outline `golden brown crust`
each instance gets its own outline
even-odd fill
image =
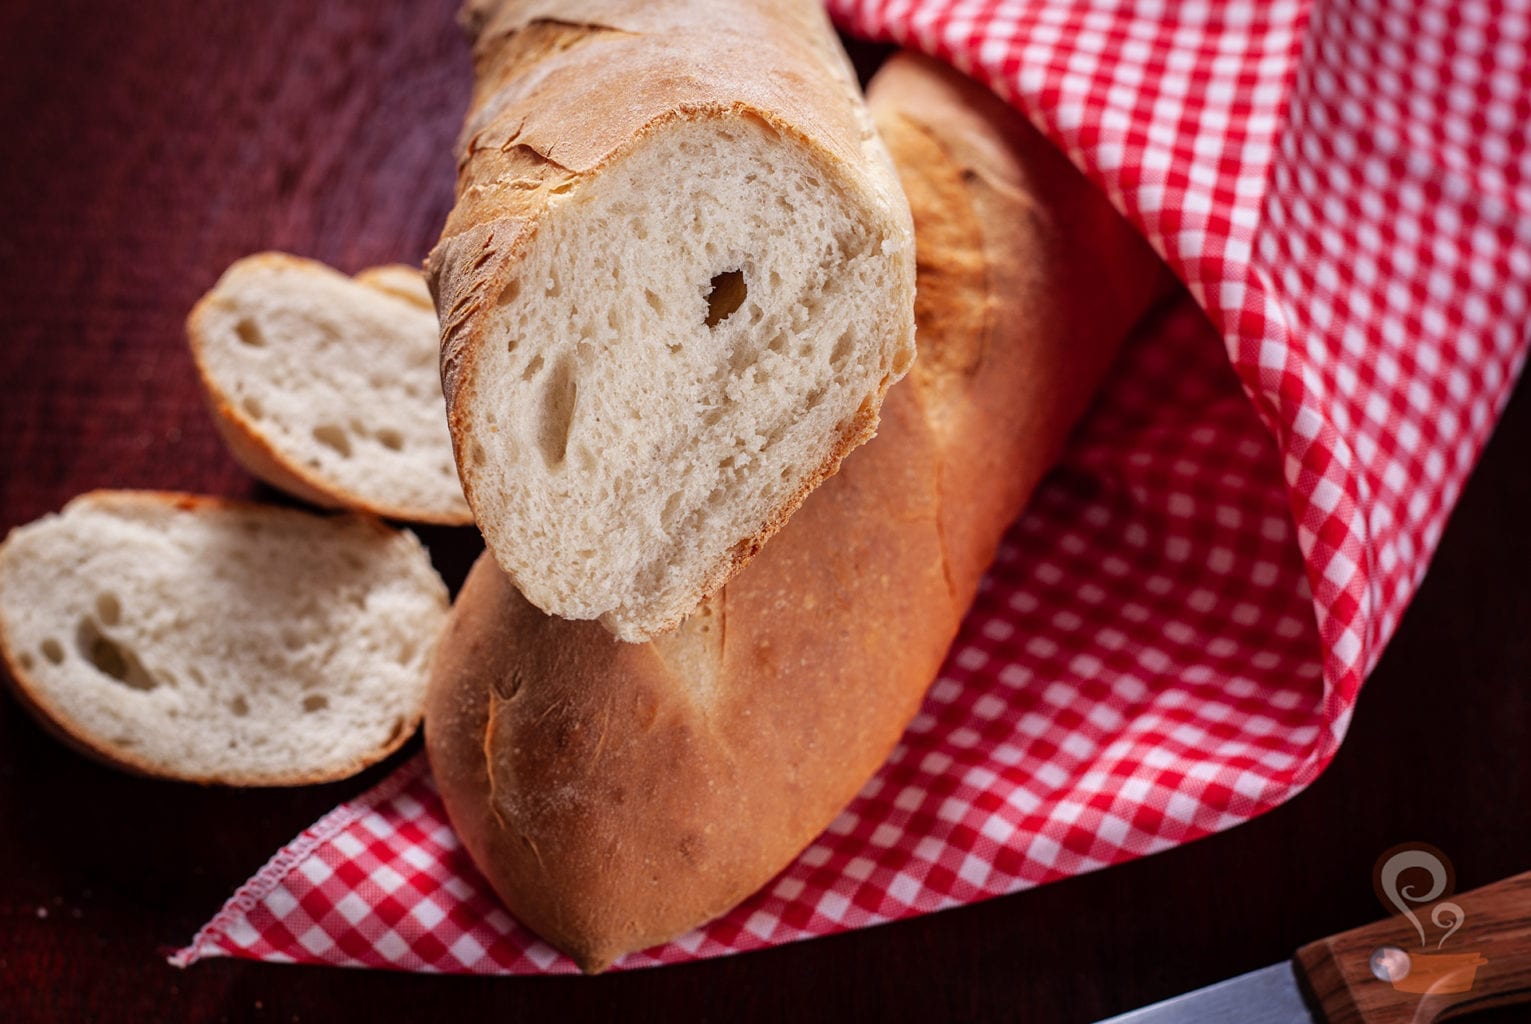
[[[1046,469],[1056,460],[1071,428],[1087,408],[1122,338],[1141,313],[1175,288],[1173,276],[1147,243],[1054,146],[998,97],[957,72],[928,58],[900,55],[877,76],[870,95],[880,131],[894,154],[915,216],[917,247],[917,321],[926,332],[911,377],[949,454],[941,465],[942,533],[956,583],[974,588],[994,556],[999,537],[981,509],[995,509],[1001,526],[1013,519]],[[985,300],[967,299],[983,277]],[[964,607],[974,592],[957,586]]]
[[[568,197],[656,130],[676,120],[736,118],[756,119],[796,143],[822,167],[824,178],[855,194],[897,192],[863,147],[877,144],[864,120],[854,74],[817,0],[774,0],[769,3],[705,0],[469,0],[461,18],[474,40],[475,83],[459,147],[457,201],[426,266],[442,329],[442,379],[455,455],[470,508],[494,499],[496,482],[478,480],[466,407],[472,403],[476,355],[525,252],[554,199]],[[831,441],[826,457],[752,535],[739,541],[705,573],[694,600],[714,592],[740,571],[822,482],[834,474],[845,456],[876,434],[878,409],[901,365]],[[631,640],[673,630],[693,602],[641,637],[630,626],[622,631]],[[486,539],[494,549],[494,525],[486,525]]]
[[[958,618],[947,597],[934,521],[933,447],[912,403],[889,397],[882,435],[845,464],[741,575],[673,633],[644,645],[624,644],[598,626],[547,617],[524,601],[490,559],[481,558],[464,588],[440,646],[427,706],[427,738],[438,783],[463,840],[517,917],[594,971],[624,952],[660,942],[731,907],[765,881],[822,828],[885,758],[939,664]],[[891,653],[889,623],[899,631],[901,688],[881,675]],[[868,519],[850,537],[844,527],[851,517]]]
[[[1158,260],[1085,180],[1027,124],[980,88],[929,62],[898,56],[874,82],[871,97],[915,212],[921,281],[939,281],[921,304],[919,372],[887,395],[879,435],[811,496],[752,564],[673,633],[641,646],[618,643],[595,626],[547,618],[520,598],[491,560],[480,559],[459,598],[436,661],[427,706],[427,745],[443,799],[469,852],[517,917],[591,971],[721,914],[770,879],[830,822],[883,762],[931,684],[1002,535],[1051,461],[1129,327],[1171,285]]]
[[[418,307],[434,313],[435,308],[421,268],[404,264],[387,264],[365,269],[354,275],[353,279],[358,283],[406,301]]]
[[[409,721],[385,745],[346,764],[321,772],[295,770],[283,776],[267,773],[249,774],[227,771],[190,776],[175,766],[148,759],[129,748],[111,745],[74,728],[73,718],[49,699],[46,688],[34,680],[6,630],[0,628],[0,658],[10,690],[19,703],[49,734],[70,748],[102,764],[137,775],[210,785],[245,786],[293,786],[318,784],[347,778],[392,754],[413,736],[419,720]],[[179,492],[96,490],[75,497],[70,503],[85,502],[122,507],[156,507],[168,505],[177,510],[195,512],[220,510],[257,511],[263,514],[303,516],[307,513],[241,500]],[[352,513],[350,517],[383,535],[392,536],[395,531],[368,515]],[[11,539],[9,535],[0,544],[0,554]]]
[[[207,333],[203,323],[212,304],[222,300],[215,289],[202,297],[189,313],[186,326],[188,342],[216,430],[237,462],[254,476],[276,488],[319,507],[334,510],[352,510],[380,517],[434,525],[457,526],[473,524],[472,512],[467,508],[441,510],[373,501],[340,487],[316,470],[284,455],[271,444],[265,433],[223,387],[207,367],[205,352]],[[270,252],[248,256],[244,262],[329,274],[336,273],[324,264],[282,253]],[[380,291],[419,306],[419,300],[389,285],[387,276],[408,268],[394,265],[363,271],[354,279]]]

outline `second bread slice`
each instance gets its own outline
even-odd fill
[[[252,474],[285,491],[328,508],[352,508],[395,519],[454,526],[472,521],[452,459],[438,370],[436,317],[420,273],[398,266],[376,268],[352,279],[318,262],[269,252],[235,262],[187,319],[189,341],[219,430],[234,455]]]

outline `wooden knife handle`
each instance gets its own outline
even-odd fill
[[[1431,911],[1443,901],[1418,907],[1414,912],[1425,929],[1429,945],[1423,947],[1413,923],[1402,915],[1305,945],[1296,954],[1297,974],[1305,980],[1310,998],[1330,1024],[1423,1024],[1499,1005],[1531,1000],[1531,871],[1449,899],[1463,910],[1461,927],[1437,946],[1445,930],[1432,924]],[[1391,946],[1408,954],[1408,973],[1391,981],[1378,978],[1372,969],[1373,952]],[[1395,953],[1389,962],[1402,962]]]

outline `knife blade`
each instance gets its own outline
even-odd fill
[[[1240,1021],[1246,1024],[1314,1024],[1315,1019],[1302,997],[1294,968],[1290,962],[1282,962],[1108,1019],[1100,1024],[1221,1024],[1232,1021]]]
[[[1531,871],[1491,885],[1303,946],[1294,958],[1099,1022],[1103,1024],[1209,1024],[1236,1021],[1246,1024],[1383,1024],[1399,1020],[1427,1024],[1444,1016],[1531,1000]],[[1439,941],[1423,925],[1427,919],[1446,931]]]

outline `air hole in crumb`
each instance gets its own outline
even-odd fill
[[[34,665],[34,661],[31,655],[25,652],[18,653],[18,661],[20,666],[23,671],[30,671]]]
[[[243,318],[238,321],[235,327],[236,336],[240,342],[247,346],[254,347],[261,347],[265,345],[265,338],[253,321],[247,318]]]
[[[485,450],[481,444],[475,441],[471,446],[470,457],[472,464],[477,467],[481,467],[487,462],[487,455]]]
[[[246,698],[242,695],[237,695],[229,701],[229,709],[235,716],[244,717],[248,715],[250,711],[250,707]]]
[[[108,677],[133,689],[145,691],[153,690],[160,684],[143,666],[132,652],[103,635],[92,621],[87,619],[80,622],[76,638],[79,651],[97,670]]]
[[[837,340],[831,354],[831,365],[837,368],[842,367],[851,355],[853,348],[853,340],[852,331],[846,330]]]
[[[121,606],[117,597],[111,593],[103,593],[97,597],[96,606],[97,615],[102,623],[109,626],[115,625],[120,621],[121,613]]]
[[[551,468],[561,465],[565,459],[578,396],[572,359],[566,355],[552,370],[541,397],[541,416],[538,434],[538,446],[546,465]]]
[[[343,457],[350,457],[352,451],[350,441],[343,429],[337,425],[331,424],[324,424],[314,428],[312,433],[314,440],[330,448]]]
[[[684,497],[684,492],[678,491],[671,494],[667,499],[661,517],[661,523],[667,526],[674,523],[680,509],[681,503]]]
[[[712,278],[707,298],[708,308],[706,322],[707,328],[714,328],[739,308],[747,297],[747,286],[741,269],[718,274]]]
[[[311,713],[326,709],[329,705],[327,697],[320,695],[311,695],[303,699],[302,704],[302,710],[306,713]]]
[[[405,443],[402,436],[397,430],[385,428],[377,432],[376,439],[384,447],[392,451],[401,451]]]
[[[568,181],[553,187],[549,190],[551,194],[558,195],[562,195],[567,193],[573,188],[573,181]]]
[[[649,306],[658,314],[663,315],[664,311],[664,306],[662,300],[654,291],[645,289],[645,297]]]
[[[258,398],[251,396],[247,396],[241,401],[241,406],[247,415],[256,420],[262,419],[264,415],[264,410],[263,405]]]
[[[915,357],[915,350],[911,348],[900,351],[896,356],[892,367],[895,374],[900,376],[906,373],[910,367]]]
[[[512,280],[502,291],[499,298],[499,304],[502,305],[509,303],[515,300],[519,297],[521,290],[521,284],[519,280]],[[514,347],[514,340],[510,343]]]
[[[402,645],[397,659],[400,665],[407,665],[413,661],[417,652],[417,647],[415,643],[410,641],[405,641]]]
[[[522,374],[522,378],[524,382],[529,382],[540,372],[543,367],[545,362],[543,356],[539,354],[533,357],[528,363]]]
[[[396,718],[388,735],[384,742],[385,747],[391,745],[400,738],[404,731],[405,727],[405,721],[401,718]]]

